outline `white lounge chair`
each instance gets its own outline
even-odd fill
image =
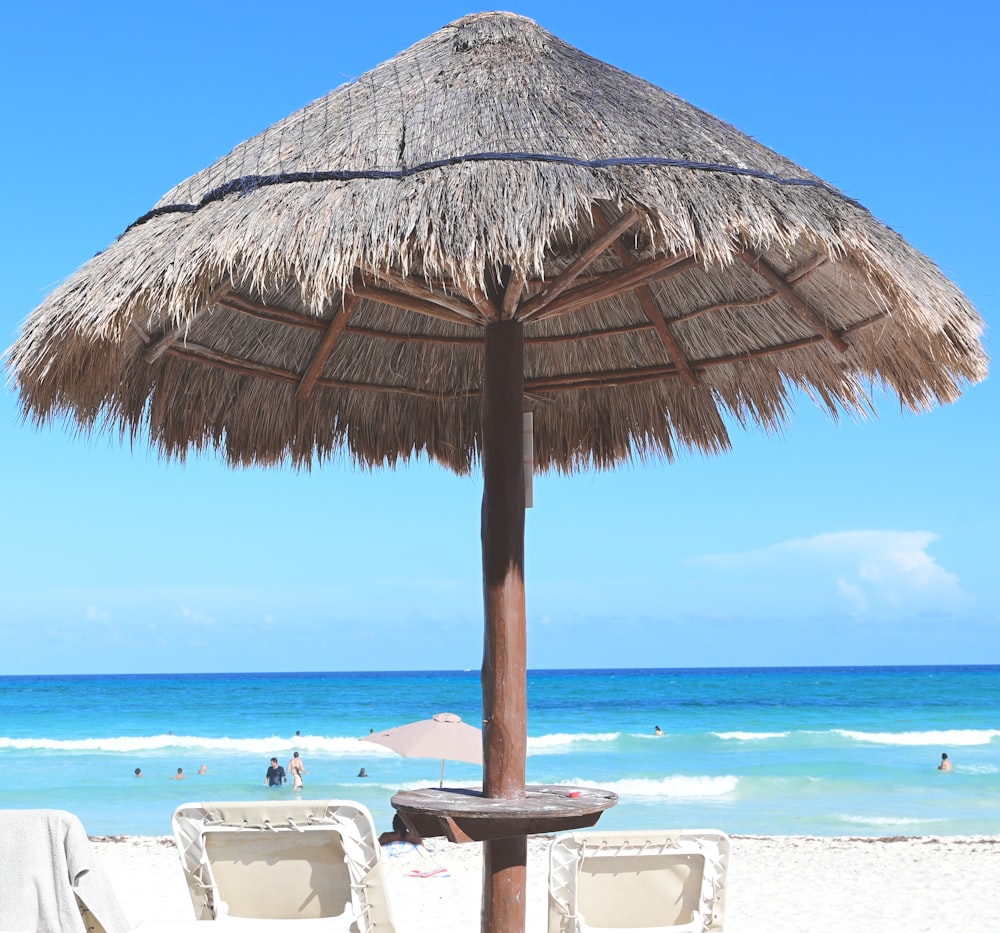
[[[271,930],[302,930],[315,928],[338,933],[391,933],[394,929],[372,817],[363,805],[350,801],[290,801],[266,802],[219,802],[183,804],[173,813],[172,827],[197,918]]]
[[[700,933],[723,930],[726,885],[730,848],[728,835],[718,830],[586,831],[557,835],[550,848],[548,933],[587,933],[591,931],[641,931],[645,933]]]
[[[126,933],[131,929],[112,887],[79,819],[73,814],[62,810],[37,809],[33,810],[0,810],[0,930],[39,933]]]

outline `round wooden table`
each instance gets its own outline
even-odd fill
[[[572,830],[593,826],[602,813],[617,803],[617,794],[606,790],[558,785],[528,785],[523,798],[513,799],[485,798],[479,790],[463,788],[428,788],[398,792],[391,799],[392,804],[412,831],[423,837],[445,836],[454,843],[475,842]]]

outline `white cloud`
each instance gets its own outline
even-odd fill
[[[869,608],[869,605],[863,588],[847,580],[841,578],[836,581],[836,587],[844,602],[852,612],[852,614],[860,616],[866,614]]]
[[[213,619],[190,608],[186,605],[182,604],[178,608],[177,614],[182,621],[193,624],[205,626],[211,626],[215,624]]]
[[[809,538],[789,540],[749,552],[700,556],[687,561],[689,567],[710,572],[720,592],[739,593],[744,600],[755,595],[761,599],[769,594],[776,598],[775,606],[802,613],[811,608],[814,614],[837,610],[859,617],[884,618],[960,612],[971,604],[956,574],[942,567],[927,550],[938,537],[928,531],[888,531],[862,530],[818,534]]]

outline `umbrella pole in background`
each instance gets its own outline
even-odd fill
[[[485,612],[484,653],[481,679],[483,699],[483,795],[488,798],[517,800],[525,798],[526,726],[526,623],[524,573],[524,486],[522,460],[524,355],[523,324],[512,320],[499,320],[485,326],[485,369],[482,402],[482,457],[484,484],[481,526]],[[526,836],[484,841],[483,863],[482,933],[524,933],[527,842]]]

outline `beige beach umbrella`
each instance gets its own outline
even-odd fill
[[[166,457],[217,448],[233,465],[290,463],[304,468],[344,451],[365,467],[397,464],[422,454],[462,473],[481,463],[484,479],[482,527],[485,614],[483,810],[462,824],[436,788],[425,808],[428,820],[485,839],[483,927],[510,933],[522,929],[526,837],[584,817],[525,787],[526,717],[522,448],[523,412],[533,413],[534,469],[570,472],[692,450],[715,454],[729,448],[729,424],[781,425],[795,393],[805,393],[833,415],[870,412],[873,387],[895,393],[907,409],[951,401],[987,372],[977,312],[936,266],[852,199],[727,124],[657,87],[588,56],[518,15],[488,12],[459,20],[261,133],[177,187],[49,296],[30,317],[7,359],[27,417],[39,422],[66,415],[79,426],[145,438]],[[593,797],[591,820],[612,799]]]
[[[439,786],[443,788],[445,760],[457,760],[481,765],[483,761],[482,731],[462,721],[458,715],[445,712],[436,714],[429,719],[422,720],[363,736],[362,740],[386,747],[404,757],[427,758],[441,758],[441,767]]]

